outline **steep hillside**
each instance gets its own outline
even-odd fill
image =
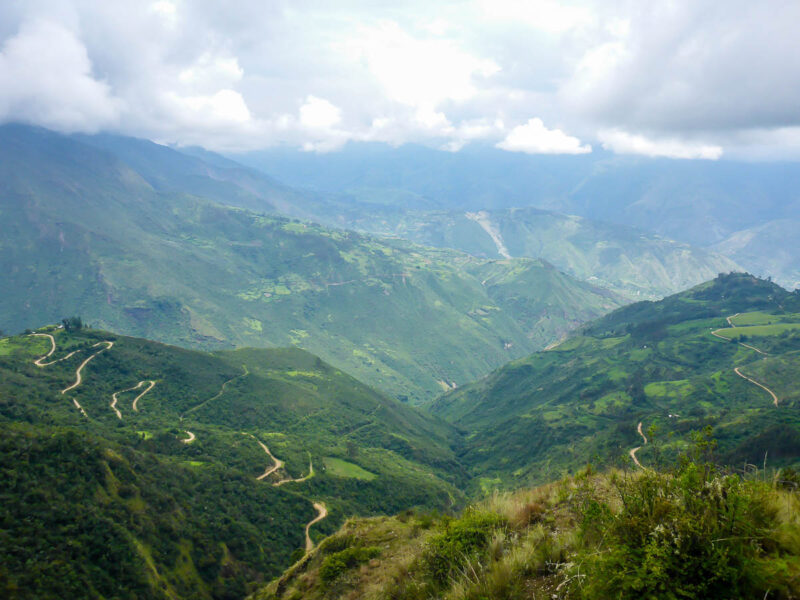
[[[795,472],[782,471],[767,483],[761,471],[742,479],[702,461],[693,462],[690,455],[681,467],[660,472],[594,474],[590,471],[540,488],[493,496],[454,519],[409,512],[391,518],[353,519],[279,578],[249,598],[256,600],[321,599],[406,600],[527,600],[531,599],[636,600],[643,598],[793,598],[799,593],[800,551],[796,540],[800,530]]]
[[[345,194],[364,205],[360,214],[371,214],[390,208],[406,210],[475,212],[534,207],[632,227],[699,247],[712,247],[738,232],[778,220],[796,219],[800,206],[800,168],[796,162],[756,162],[681,160],[614,155],[597,149],[589,155],[529,155],[473,144],[456,153],[409,145],[391,149],[377,144],[351,144],[339,152],[322,155],[280,148],[237,157],[240,161],[269,173],[290,185],[330,193]],[[754,254],[755,262],[744,266],[759,274],[782,278],[782,272],[771,270],[772,251]],[[340,209],[342,220],[352,215]],[[794,253],[794,263],[800,262],[800,256]]]
[[[800,419],[797,415],[798,392],[788,383],[800,376],[800,295],[748,275],[731,274],[658,302],[641,302],[618,310],[594,322],[554,348],[511,363],[482,380],[440,397],[431,409],[460,428],[468,438],[461,459],[486,487],[550,480],[591,460],[606,464],[635,459],[646,465],[659,459],[651,444],[653,436],[663,443],[659,453],[670,455],[684,447],[687,432],[713,424],[723,457],[735,465],[747,461],[762,464],[766,454],[771,464],[794,463],[800,459]]]
[[[14,332],[75,313],[101,327],[187,346],[211,348],[296,345],[311,351],[374,386],[416,403],[431,398],[446,386],[467,382],[514,358],[520,357],[559,338],[577,323],[597,316],[622,304],[614,294],[576,281],[541,262],[524,260],[492,264],[455,251],[430,249],[395,240],[384,240],[222,205],[189,194],[153,166],[174,151],[151,144],[126,142],[124,153],[142,172],[108,152],[64,136],[30,128],[6,127],[0,137],[0,267],[6,275],[0,309],[0,328]],[[482,284],[484,269],[505,270],[505,284],[520,272],[538,285],[513,294],[495,293]],[[153,146],[159,151],[148,163],[139,155]]]
[[[789,289],[800,288],[800,225],[800,219],[780,219],[736,232],[713,247],[716,251],[731,257],[753,273],[766,277],[771,276],[779,284]]]
[[[426,245],[455,248],[474,255],[492,258],[511,257],[536,257],[549,261],[559,269],[578,279],[608,288],[631,299],[652,299],[679,292],[712,278],[719,273],[738,269],[736,263],[724,256],[628,227],[532,208],[465,212],[365,213],[347,225],[370,232],[401,237]],[[784,251],[783,256],[791,255],[791,251]]]
[[[459,506],[465,476],[451,449],[459,440],[450,426],[380,394],[300,349],[197,352],[100,331],[49,327],[27,335],[0,339],[0,427],[3,431],[0,479],[0,590],[9,598],[101,597],[218,598],[242,597],[251,583],[274,576],[321,532],[332,531],[349,515],[390,513],[414,506],[443,509]],[[307,526],[320,512],[326,516]]]

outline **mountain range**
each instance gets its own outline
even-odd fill
[[[394,149],[380,144],[352,143],[335,153],[319,154],[279,148],[235,156],[237,160],[276,176],[288,184],[320,193],[335,193],[366,206],[361,212],[374,213],[400,207],[418,212],[445,211],[472,212],[532,207],[635,228],[648,235],[654,234],[702,249],[720,252],[758,276],[770,276],[789,289],[797,288],[797,246],[793,232],[799,229],[797,215],[800,208],[800,170],[796,162],[745,162],[730,160],[683,160],[617,155],[601,150],[578,156],[534,155],[511,153],[473,143],[456,153],[408,144]],[[762,239],[740,252],[742,240]],[[786,231],[791,232],[788,245],[782,245]]]

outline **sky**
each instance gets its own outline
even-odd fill
[[[0,5],[0,122],[26,122],[65,132],[114,132],[176,145],[196,145],[223,152],[246,152],[283,144],[313,152],[334,152],[348,142],[420,143],[454,152],[471,143],[491,144],[505,151],[535,154],[584,154],[597,151],[702,160],[725,158],[800,160],[800,3],[796,0],[694,0],[574,2],[543,0],[388,1],[228,0],[4,0]]]

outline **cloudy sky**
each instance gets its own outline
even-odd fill
[[[0,6],[0,121],[24,121],[67,132],[113,131],[168,143],[203,146],[220,151],[248,151],[284,143],[317,152],[335,151],[348,141],[416,142],[455,151],[476,140],[512,152],[580,154],[603,148],[616,152],[694,159],[741,158],[800,158],[800,3],[796,0],[695,0],[574,2],[553,0],[373,1],[254,0],[4,0]]]

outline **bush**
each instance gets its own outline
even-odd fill
[[[770,587],[774,595],[781,588],[780,578],[774,573],[769,573],[763,558],[776,551],[775,532],[778,526],[777,512],[769,500],[765,484],[742,481],[739,477],[716,474],[706,466],[688,462],[675,474],[648,472],[632,478],[616,478],[614,482],[621,508],[615,512],[596,499],[585,503],[581,528],[586,539],[601,540],[599,550],[587,554],[584,566],[585,584],[581,591],[584,598],[669,598],[761,598]]]
[[[434,537],[429,542],[423,557],[424,564],[429,575],[439,585],[445,584],[452,574],[458,571],[469,561],[476,558],[480,560],[485,556],[489,542],[496,531],[506,527],[507,521],[499,515],[492,513],[471,512],[459,519],[445,523],[445,532]]]
[[[320,577],[323,581],[328,583],[338,578],[342,573],[368,561],[376,557],[380,554],[380,550],[375,547],[350,547],[338,552],[336,552],[325,557],[319,570]]]

